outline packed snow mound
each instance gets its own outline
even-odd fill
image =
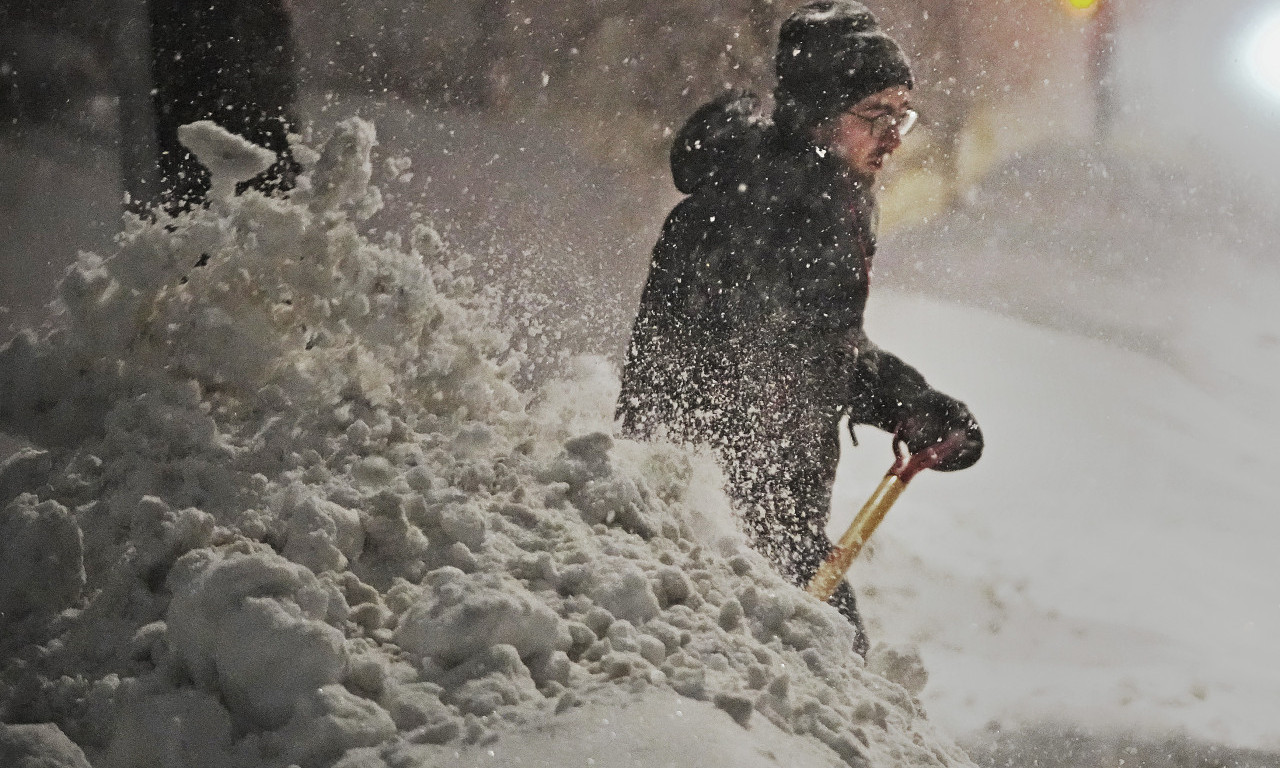
[[[0,591],[0,741],[57,764],[76,764],[78,747],[96,768],[275,766],[385,768],[504,756],[508,763],[630,765],[622,754],[597,754],[614,743],[660,749],[655,711],[687,713],[699,727],[672,742],[702,745],[698,765],[779,765],[766,743],[775,736],[787,765],[971,765],[963,754],[933,733],[916,699],[923,677],[902,654],[881,650],[866,665],[853,652],[853,631],[837,613],[788,585],[733,532],[718,475],[706,459],[672,446],[619,441],[610,436],[613,375],[596,361],[530,399],[509,383],[519,364],[493,318],[493,298],[461,276],[466,266],[427,225],[372,243],[356,225],[379,198],[371,179],[374,128],[353,118],[318,153],[297,153],[310,166],[290,197],[250,192],[174,217],[132,220],[111,257],[83,253],[65,277],[45,327],[23,332],[0,348],[0,428],[35,444],[0,466],[0,573],[19,576]],[[599,711],[612,713],[612,740],[599,732]]]

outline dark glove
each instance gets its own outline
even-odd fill
[[[982,434],[972,414],[964,403],[935,390],[930,390],[914,401],[907,416],[898,426],[895,432],[896,439],[903,441],[911,454],[916,454],[941,443],[956,432],[963,433],[963,440],[958,448],[944,457],[933,469],[945,472],[960,470],[972,466],[981,456],[984,444]]]

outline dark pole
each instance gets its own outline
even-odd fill
[[[924,40],[935,52],[933,56],[934,65],[929,75],[933,101],[930,107],[931,122],[938,135],[940,156],[935,159],[947,183],[948,195],[955,196],[960,180],[960,141],[967,122],[971,117],[973,99],[965,84],[971,82],[968,73],[969,49],[964,24],[964,8],[954,0],[928,3],[928,21],[924,28]]]
[[[1114,72],[1115,38],[1117,10],[1117,0],[1099,0],[1091,25],[1089,63],[1095,102],[1095,134],[1101,142],[1110,138],[1116,115]]]
[[[153,110],[149,20],[146,0],[117,0],[117,22],[111,43],[116,53],[113,73],[115,88],[120,100],[118,126],[120,141],[120,161],[122,185],[128,197],[127,207],[138,212],[149,207],[159,200],[160,182],[155,117]]]
[[[153,98],[160,192],[147,202],[175,211],[203,202],[209,188],[209,175],[177,141],[178,126],[200,120],[212,120],[228,130],[277,153],[279,161],[246,185],[266,191],[291,188],[297,169],[286,140],[297,121],[293,113],[296,94],[296,61],[286,0],[148,0]]]

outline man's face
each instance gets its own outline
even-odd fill
[[[894,86],[880,91],[865,98],[821,127],[818,134],[819,144],[843,160],[852,173],[873,181],[884,165],[886,158],[901,144],[900,123],[892,118],[904,116],[910,107],[909,90],[904,87]]]

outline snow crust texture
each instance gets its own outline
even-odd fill
[[[352,118],[317,152],[296,153],[310,167],[291,197],[227,196],[176,218],[130,221],[109,258],[80,253],[43,327],[24,331],[0,347],[0,428],[35,444],[0,466],[0,744],[33,765],[218,768],[249,766],[372,768],[444,765],[477,748],[517,750],[521,734],[559,733],[586,713],[612,708],[615,729],[661,738],[650,711],[667,701],[707,708],[707,758],[743,730],[778,732],[813,745],[788,765],[970,766],[962,752],[932,732],[916,698],[924,679],[916,657],[883,649],[866,665],[852,653],[853,632],[837,614],[786,584],[734,534],[716,473],[705,458],[668,445],[632,443],[611,438],[612,374],[596,361],[531,398],[511,385],[520,362],[493,318],[494,298],[464,277],[466,257],[450,253],[430,226],[372,241],[358,227],[381,200],[372,182],[373,126]],[[583,766],[601,740],[564,738],[555,759]],[[208,147],[236,147],[205,125],[193,134]],[[251,154],[225,160],[231,178]],[[758,765],[782,764],[761,751]]]

